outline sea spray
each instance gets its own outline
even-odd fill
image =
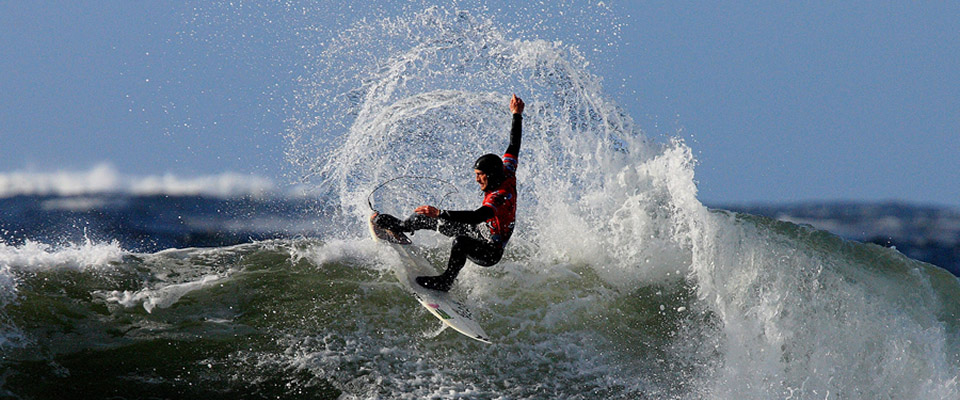
[[[601,93],[601,79],[585,70],[586,61],[574,46],[540,40],[506,39],[491,20],[464,12],[431,8],[417,14],[357,26],[343,35],[316,58],[326,66],[297,97],[302,116],[288,132],[291,159],[303,168],[305,175],[327,190],[323,193],[336,201],[354,227],[369,213],[365,198],[378,183],[402,175],[434,177],[462,188],[457,207],[469,208],[475,200],[466,191],[473,186],[471,164],[478,154],[502,151],[506,146],[510,118],[507,102],[512,92],[522,96],[528,105],[524,115],[524,143],[520,156],[520,214],[548,212],[551,205],[588,209],[593,198],[599,199],[619,165],[644,162],[660,152],[661,145],[648,141],[627,115]],[[551,237],[553,233],[539,225],[546,219],[537,215],[521,218],[519,235]],[[317,157],[301,157],[305,143],[322,143]],[[401,198],[396,201],[417,206],[416,199]],[[355,65],[358,59],[370,63]]]

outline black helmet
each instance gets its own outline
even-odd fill
[[[486,154],[477,159],[474,165],[474,169],[485,173],[492,181],[498,185],[502,181],[504,176],[503,167],[503,163],[500,157],[494,154]]]

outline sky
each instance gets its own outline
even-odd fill
[[[511,30],[522,38],[556,39],[579,46],[604,81],[606,92],[653,137],[683,137],[699,161],[696,172],[701,201],[708,205],[808,201],[900,201],[960,208],[960,2],[670,2],[563,2],[566,17],[539,19],[536,28]],[[0,172],[86,170],[107,163],[125,174],[173,173],[186,176],[238,172],[284,181],[289,168],[283,156],[286,105],[295,86],[297,41],[285,27],[258,26],[246,19],[258,13],[263,20],[315,26],[318,32],[334,32],[362,20],[397,12],[397,2],[363,6],[364,2],[296,8],[312,2],[173,2],[0,0]],[[539,18],[546,14],[537,3],[485,1],[497,18],[523,22],[532,8]],[[597,16],[573,21],[570,14]]]

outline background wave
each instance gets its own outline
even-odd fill
[[[121,174],[110,163],[101,163],[86,171],[58,171],[54,172],[20,171],[0,173],[0,199],[18,196],[70,196],[112,194],[118,194],[134,196],[154,196],[158,195],[179,196],[200,196],[222,198],[247,197],[265,197],[281,194],[280,190],[272,180],[262,177],[247,175],[231,172],[215,175],[188,177],[179,176],[169,173],[163,175],[141,176],[133,176]]]

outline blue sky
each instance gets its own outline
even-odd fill
[[[541,25],[513,33],[578,44],[603,78],[608,92],[651,135],[678,135],[686,139],[700,161],[697,170],[701,201],[708,204],[811,200],[892,200],[960,206],[960,2],[770,2],[705,4],[690,2],[609,2],[602,13],[596,2],[563,2],[566,17],[543,20],[541,6],[486,1],[496,17],[515,24],[535,13]],[[257,4],[238,11],[239,4],[103,1],[50,2],[0,0],[0,171],[84,170],[106,161],[124,173],[200,175],[234,171],[285,180],[283,155],[284,99],[292,92],[297,42],[286,28],[263,25],[264,20],[317,26],[319,31],[333,32],[358,20],[396,12],[397,6],[354,7],[350,2],[306,7],[303,13],[290,12],[297,7]],[[258,23],[249,20],[254,13],[263,17]]]

